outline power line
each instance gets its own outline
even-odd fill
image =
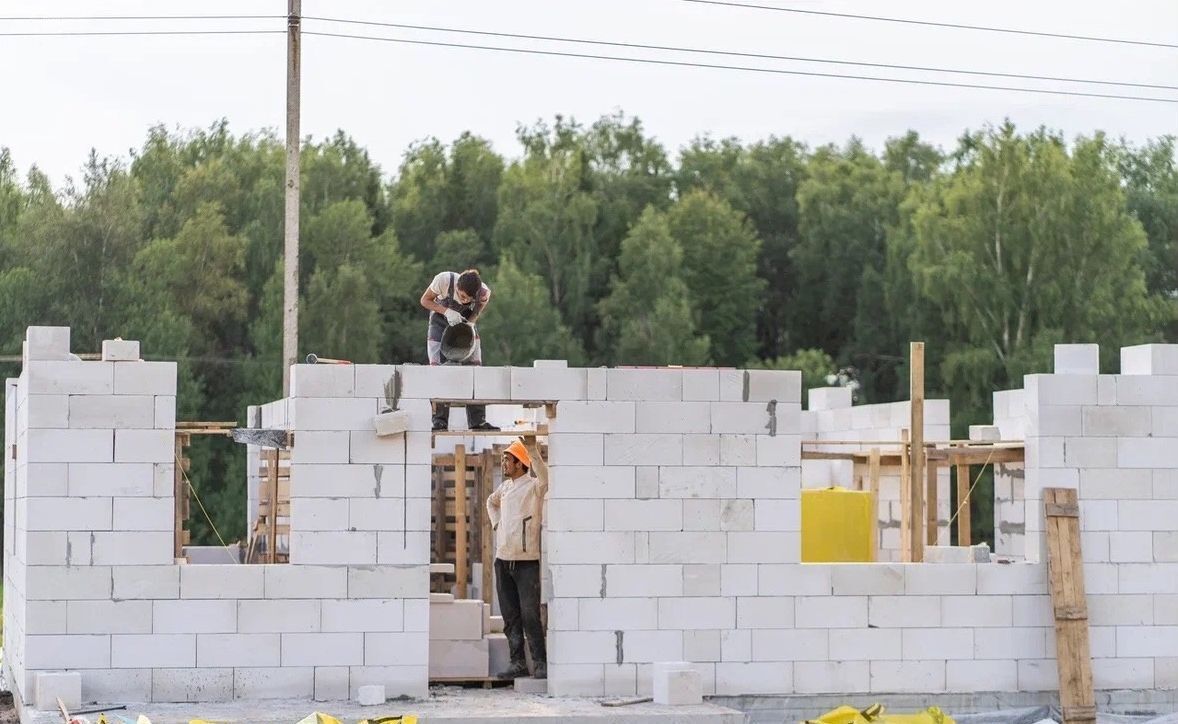
[[[304,16],[305,20],[384,27],[532,40],[561,42],[638,49],[740,57],[769,60],[792,61],[867,67],[1022,79],[1144,88],[1149,89],[1178,90],[1178,86],[1129,82],[1084,79],[1026,74],[879,63],[851,61],[834,59],[776,55],[747,52],[655,45],[553,36],[524,34],[443,27],[321,17]]]
[[[1177,44],[1129,39],[1046,32],[987,26],[928,21],[825,11],[811,10],[719,0],[680,0],[691,3],[783,12],[810,15],[936,27],[1012,34],[1063,39],[1124,44],[1175,49]]]
[[[124,21],[128,20],[143,21],[174,20],[221,20],[244,19],[286,19],[287,15],[171,15],[141,16],[118,16],[104,15],[102,16],[20,16],[0,17],[0,21],[93,21],[116,20]]]
[[[157,36],[200,35],[262,35],[285,34],[285,31],[277,30],[205,30],[203,31],[69,31],[47,32],[0,32],[0,37],[57,37],[80,36]]]
[[[303,31],[304,35],[389,42],[416,45],[496,51],[501,52],[599,60],[606,60],[680,67],[729,70],[773,74],[827,78],[847,79],[932,86],[992,90],[1065,96],[1100,98],[1178,104],[1178,99],[1111,94],[963,83],[945,81],[910,79],[767,68],[657,59],[625,57],[563,51],[528,49],[420,40],[311,31]]]

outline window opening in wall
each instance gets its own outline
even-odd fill
[[[522,435],[537,436],[541,455],[547,460],[545,412],[554,415],[555,401],[464,400],[434,400],[450,404],[461,417],[467,404],[488,404],[488,418],[502,430],[441,430],[432,433],[431,510],[430,629],[429,675],[431,682],[472,682],[490,686],[499,673],[510,668],[510,650],[499,609],[495,575],[496,534],[487,511],[487,500],[503,480],[501,461],[505,450]],[[541,627],[547,632],[546,605],[540,604]],[[529,647],[525,647],[530,668],[532,663]]]

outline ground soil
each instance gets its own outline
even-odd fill
[[[20,720],[13,703],[13,698],[11,693],[7,692],[0,692],[0,724],[19,724]]]

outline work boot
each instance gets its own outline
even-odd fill
[[[484,420],[484,421],[475,425],[470,427],[471,430],[488,431],[499,431],[500,428]]]
[[[524,677],[528,676],[528,671],[526,661],[513,661],[505,671],[499,672],[496,676],[500,679],[512,679]]]
[[[546,662],[542,661],[538,662],[534,662],[533,673],[533,678],[540,680],[546,679],[547,677]]]
[[[446,431],[448,428],[448,422],[444,420],[439,420],[435,419],[432,423],[432,430],[435,432],[442,431]]]

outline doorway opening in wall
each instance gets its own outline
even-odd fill
[[[272,450],[237,444],[238,422],[176,421],[174,455],[171,465],[157,466],[156,489],[171,487],[174,504],[173,555],[177,563],[206,564],[285,562],[289,533],[289,439],[282,450],[272,449],[276,456],[265,455]],[[259,465],[264,469],[245,476],[240,475],[241,466]],[[257,506],[251,505],[255,490],[263,501]],[[276,479],[269,484],[268,465]]]
[[[497,598],[495,570],[496,534],[488,513],[487,500],[504,479],[501,462],[505,450],[522,435],[537,435],[541,454],[547,459],[545,402],[434,400],[451,406],[451,430],[432,433],[429,679],[435,683],[478,683],[489,688],[497,683],[510,684],[511,680],[498,680],[497,674],[510,668],[510,650]],[[475,431],[456,429],[464,421],[466,404],[487,404],[487,419],[501,430]],[[544,605],[540,616],[547,631]]]

